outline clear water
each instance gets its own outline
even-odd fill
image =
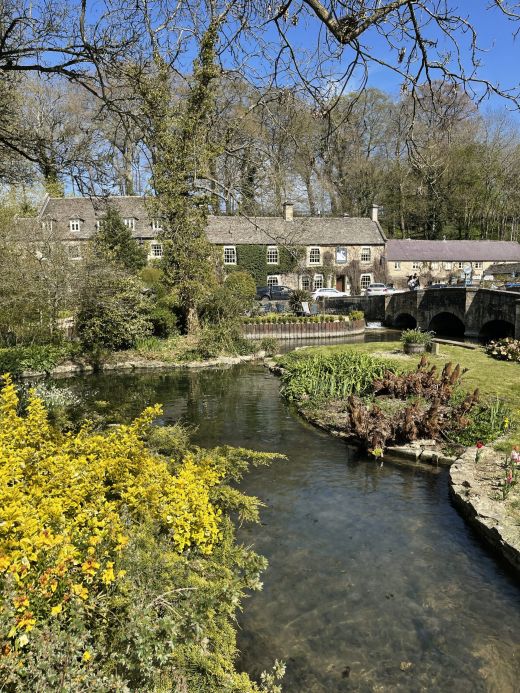
[[[286,453],[288,460],[251,472],[242,484],[244,490],[260,497],[266,504],[260,525],[241,528],[239,538],[269,558],[270,565],[264,576],[264,590],[249,597],[239,618],[240,668],[256,676],[277,658],[286,661],[285,693],[333,693],[341,691],[438,691],[506,693],[520,691],[520,592],[511,575],[480,543],[449,502],[447,474],[385,463],[382,468],[339,441],[303,423],[278,395],[279,382],[261,366],[244,366],[226,370],[100,376],[64,381],[85,394],[87,408],[98,399],[97,407],[113,413],[115,421],[129,417],[153,401],[164,403],[163,423],[181,420],[197,426],[196,441],[204,447],[224,443]]]

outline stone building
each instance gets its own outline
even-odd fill
[[[385,250],[388,281],[397,288],[406,288],[408,276],[417,274],[423,287],[433,283],[457,284],[467,277],[472,284],[478,284],[492,265],[496,267],[496,263],[520,261],[520,244],[516,242],[480,240],[450,240],[432,241],[412,239],[400,240],[392,239],[387,241]]]
[[[384,249],[386,240],[377,218],[377,207],[373,207],[372,218],[332,217],[299,217],[294,215],[292,204],[286,203],[281,217],[209,216],[207,234],[210,242],[219,248],[225,272],[245,270],[253,274],[258,285],[284,284],[292,288],[313,289],[332,286],[347,291],[352,283],[358,291],[378,279],[384,279]],[[116,208],[135,238],[146,247],[150,261],[160,259],[164,253],[160,242],[161,220],[150,217],[145,198],[136,196],[121,196],[106,200],[80,197],[58,198],[46,198],[39,215],[40,221],[66,245],[71,259],[82,260],[85,244],[94,234],[106,211],[107,203]]]

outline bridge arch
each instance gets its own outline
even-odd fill
[[[463,321],[456,315],[450,312],[445,311],[439,313],[432,318],[429,324],[428,329],[434,332],[437,336],[452,337],[463,337],[465,332],[465,326]]]
[[[393,326],[400,329],[412,329],[417,327],[417,320],[412,314],[408,313],[400,313],[393,319]]]
[[[498,319],[493,319],[483,324],[479,332],[479,339],[483,341],[488,341],[493,339],[497,339],[505,337],[514,337],[515,331],[515,327],[513,323],[506,320]]]

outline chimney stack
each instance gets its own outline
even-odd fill
[[[378,222],[378,214],[379,206],[375,204],[372,204],[371,209],[371,217],[372,221],[377,222]]]
[[[287,202],[286,201],[283,205],[283,216],[285,221],[293,221],[294,207],[293,203]]]

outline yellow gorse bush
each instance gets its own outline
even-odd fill
[[[209,457],[186,455],[173,474],[165,460],[151,453],[143,441],[143,436],[154,418],[162,412],[159,405],[149,408],[131,424],[118,426],[107,433],[97,433],[87,424],[76,434],[61,434],[49,425],[43,403],[31,393],[25,416],[17,414],[19,403],[16,389],[8,375],[3,377],[3,388],[0,394],[0,586],[2,597],[1,609],[7,612],[10,630],[1,637],[20,649],[30,641],[27,635],[38,623],[54,618],[62,618],[74,604],[84,604],[114,588],[125,573],[117,568],[119,559],[128,542],[128,535],[133,524],[151,522],[169,537],[178,553],[191,548],[209,555],[219,538],[221,511],[210,501],[211,487],[219,483],[221,475]]]

